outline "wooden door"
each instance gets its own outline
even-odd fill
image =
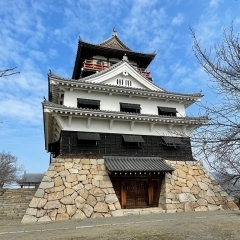
[[[126,205],[125,203],[126,208],[146,207],[148,206],[148,181],[146,180],[130,180],[125,182],[126,201]]]

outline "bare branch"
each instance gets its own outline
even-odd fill
[[[233,27],[231,26],[230,31],[224,30],[223,33],[223,40],[221,44],[217,44],[208,51],[200,46],[200,43],[193,29],[190,29],[194,40],[193,51],[198,61],[209,77],[209,80],[212,85],[212,89],[220,99],[218,103],[213,105],[199,103],[201,108],[209,117],[209,124],[194,131],[192,137],[192,141],[194,149],[195,157],[203,161],[207,162],[213,171],[219,174],[221,181],[228,192],[240,196],[240,52],[239,35],[234,35]]]
[[[16,74],[19,74],[20,72],[13,71],[18,67],[13,67],[15,68],[3,69],[5,70],[0,70],[0,77],[4,77],[9,76]]]

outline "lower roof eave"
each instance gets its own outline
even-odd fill
[[[125,177],[143,176],[141,177],[156,176],[154,177],[165,175],[163,174],[170,173],[170,174],[175,170],[161,171],[145,171],[147,170],[139,171],[110,171],[108,170],[109,175],[118,177],[122,177],[127,176]]]
[[[175,117],[156,115],[147,114],[143,114],[127,113],[118,111],[98,110],[89,109],[77,108],[72,108],[55,104],[52,103],[52,106],[45,105],[45,109],[53,114],[59,114],[65,116],[69,116],[69,114],[73,114],[74,117],[85,117],[104,118],[102,119],[111,118],[120,118],[124,120],[133,121],[145,121],[149,122],[150,121],[154,123],[175,124],[186,125],[184,124],[196,125],[200,126],[208,123],[208,118],[204,116],[202,117]]]

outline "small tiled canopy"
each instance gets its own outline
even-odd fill
[[[170,173],[175,170],[159,157],[134,157],[112,156],[104,156],[105,164],[107,169],[110,174],[141,174],[152,173],[150,174]]]

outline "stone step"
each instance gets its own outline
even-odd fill
[[[23,216],[21,215],[22,216],[13,215],[15,216],[10,216],[3,214],[5,215],[1,215],[0,213],[0,219],[5,220],[21,219]]]
[[[11,205],[5,206],[0,208],[0,211],[8,209],[9,210],[18,209],[22,209],[26,208],[29,204],[23,204],[25,205],[21,205],[15,206],[17,205]]]
[[[31,192],[33,193],[21,194],[19,193],[18,195],[17,193],[5,194],[1,195],[0,198],[9,197],[13,197],[11,196],[15,197],[18,196],[23,197],[32,195],[36,192]]]
[[[158,207],[154,207],[152,208],[147,208],[131,209],[123,209],[123,212],[124,216],[134,215],[138,215],[153,214],[163,213],[166,211]]]
[[[0,191],[0,222],[2,218],[3,219],[21,219],[24,215],[27,209],[29,204],[35,193],[37,189],[4,189],[4,191]]]
[[[9,200],[7,201],[12,200],[28,200],[32,198],[34,196],[32,195],[28,195],[30,196],[20,197],[11,197],[1,198],[0,201],[2,201]]]
[[[27,198],[22,199],[20,198],[15,198],[17,199],[13,198],[5,199],[0,199],[0,203],[3,202],[23,202],[30,201],[33,197],[32,195],[30,198],[30,196]]]

